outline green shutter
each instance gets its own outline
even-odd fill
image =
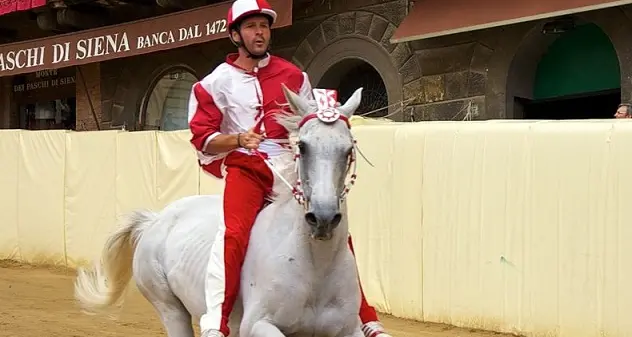
[[[565,33],[554,42],[539,62],[536,74],[534,88],[534,99],[537,100],[620,88],[620,72],[618,59],[614,47],[606,34],[597,26],[593,24],[585,24]]]

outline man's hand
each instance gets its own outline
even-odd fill
[[[257,149],[261,141],[265,138],[259,134],[254,132],[252,128],[245,133],[241,133],[237,135],[238,139],[238,146],[248,149]]]

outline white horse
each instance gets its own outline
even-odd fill
[[[296,184],[294,192],[287,186],[275,187],[276,197],[259,214],[254,225],[242,270],[240,292],[230,319],[231,334],[243,337],[323,336],[332,337],[363,337],[359,317],[360,295],[356,263],[348,244],[348,221],[344,197],[350,185],[344,185],[351,163],[355,161],[355,145],[347,122],[360,104],[362,88],[358,89],[346,103],[335,110],[317,111],[315,101],[306,101],[283,86],[283,90],[291,109],[296,114],[276,117],[298,140],[294,148],[298,150]],[[139,290],[157,311],[169,337],[194,337],[191,318],[198,319],[205,311],[204,287],[207,263],[213,241],[223,216],[221,195],[203,195],[186,197],[172,203],[157,213],[144,210],[132,212],[123,227],[109,237],[103,248],[101,259],[91,270],[79,269],[75,285],[75,296],[85,311],[95,313],[115,304],[121,304],[126,287],[133,276]],[[332,121],[327,118],[338,111],[341,118]]]

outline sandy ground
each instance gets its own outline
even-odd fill
[[[134,289],[128,293],[125,304],[118,319],[114,320],[99,316],[90,316],[80,312],[73,299],[73,291],[74,271],[39,268],[0,260],[0,336],[15,337],[83,337],[91,336],[106,337],[151,337],[166,336],[156,314],[148,302]],[[422,323],[398,319],[385,315],[381,315],[382,321],[394,337],[449,337],[464,336],[475,337],[506,336],[497,333],[474,331],[436,324]]]

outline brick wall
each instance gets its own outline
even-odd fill
[[[13,112],[11,108],[11,100],[12,92],[11,77],[4,77],[0,79],[0,128],[4,129],[13,127],[12,119],[16,119],[12,115]]]
[[[76,130],[79,131],[92,131],[98,129],[97,122],[102,126],[101,93],[101,72],[99,63],[93,63],[76,67]],[[96,122],[94,116],[96,115],[97,120]],[[94,114],[92,112],[94,108]]]

